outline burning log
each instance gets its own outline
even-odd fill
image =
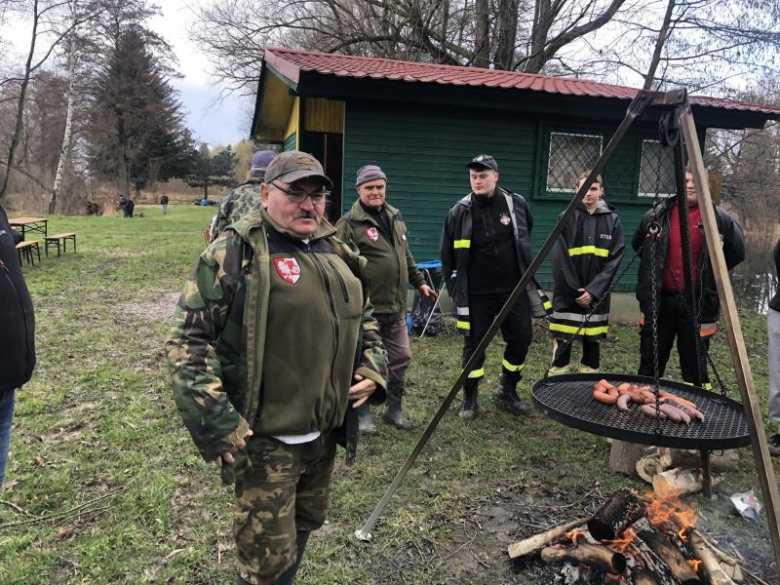
[[[557,546],[543,548],[541,552],[541,559],[547,563],[569,561],[579,564],[584,564],[594,569],[613,574],[622,574],[626,567],[626,557],[601,545],[581,544],[572,548]]]
[[[681,552],[677,547],[654,528],[651,527],[639,532],[638,537],[644,541],[647,545],[669,568],[673,577],[679,581],[682,585],[696,585],[702,582],[693,570]]]
[[[636,494],[627,489],[615,491],[611,496],[587,523],[590,534],[597,540],[613,540],[635,522],[645,514],[646,509],[645,505]]]
[[[652,572],[646,569],[638,569],[632,573],[632,579],[634,585],[659,585],[659,582],[655,578]]]
[[[562,536],[573,529],[586,523],[589,518],[581,518],[568,523],[548,530],[542,533],[534,535],[521,541],[515,542],[508,547],[508,552],[511,559],[516,559],[536,552]]]

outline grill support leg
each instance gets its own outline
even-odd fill
[[[704,496],[708,498],[712,498],[712,488],[710,468],[710,451],[703,449],[700,450],[702,465],[702,487]]]

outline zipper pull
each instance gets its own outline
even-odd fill
[[[1,259],[0,261],[0,269],[2,269],[6,274],[9,273],[9,270],[6,265]]]

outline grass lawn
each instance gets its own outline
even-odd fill
[[[38,364],[33,380],[18,393],[11,459],[4,489],[0,493],[0,583],[234,583],[231,491],[220,484],[218,472],[199,458],[174,408],[163,352],[167,323],[185,278],[203,247],[202,231],[215,210],[191,206],[171,206],[166,218],[157,207],[136,206],[144,218],[51,217],[50,232],[78,231],[78,253],[44,259],[42,265],[24,269],[36,308]],[[505,552],[509,543],[597,508],[608,492],[625,485],[647,490],[643,483],[608,472],[609,445],[604,438],[570,429],[540,415],[518,420],[496,410],[488,398],[500,370],[501,345],[497,340],[490,346],[480,405],[483,416],[467,424],[449,412],[388,507],[371,544],[358,542],[352,534],[368,517],[459,372],[461,339],[454,334],[413,341],[413,360],[409,376],[408,412],[419,425],[414,433],[402,433],[378,422],[381,433],[362,442],[356,467],[345,468],[339,451],[328,524],[313,535],[297,582],[305,584],[358,583],[552,583],[551,572],[537,563],[512,567]],[[741,465],[717,486],[714,501],[696,498],[705,528],[748,558],[748,568],[769,583],[777,583],[766,523],[751,524],[735,516],[727,496],[754,487],[761,495],[749,449],[742,451]],[[638,329],[615,326],[602,351],[603,370],[635,373],[638,362]],[[743,326],[756,383],[765,403],[767,388],[765,318],[744,313]],[[526,369],[526,388],[543,374],[552,350],[543,330],[537,326]],[[712,350],[734,398],[738,397],[723,334]],[[678,378],[676,363],[667,377]]]

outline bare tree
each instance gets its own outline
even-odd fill
[[[271,0],[259,4],[248,0],[235,0],[231,2],[214,2],[200,9],[198,21],[190,32],[191,36],[211,58],[215,75],[237,89],[254,86],[259,73],[263,48],[274,45],[359,55],[538,72],[565,47],[610,22],[627,0],[467,0],[312,0],[305,1]]]

